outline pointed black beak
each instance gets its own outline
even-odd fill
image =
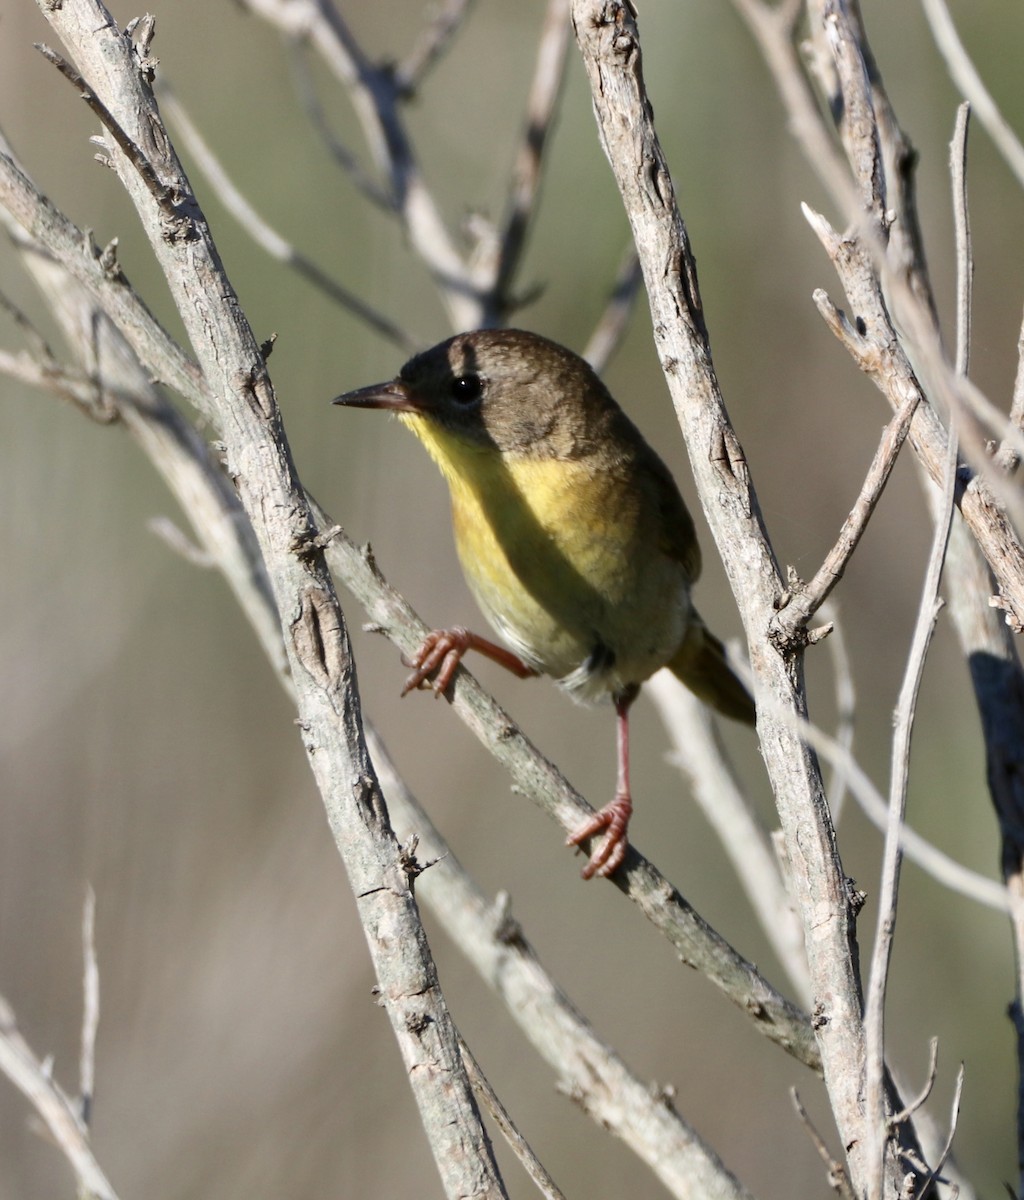
[[[395,412],[418,412],[422,410],[422,406],[406,383],[399,379],[372,385],[341,395],[331,402],[336,405],[387,410]]]

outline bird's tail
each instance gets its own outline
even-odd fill
[[[728,665],[723,644],[707,629],[699,615],[693,612],[689,629],[682,645],[668,665],[670,670],[700,699],[725,716],[753,725],[755,721],[756,712],[753,700],[747,689]]]

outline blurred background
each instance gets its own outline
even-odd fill
[[[370,996],[375,979],[287,702],[219,577],[183,561],[149,530],[154,516],[181,521],[169,496],[122,429],[97,427],[58,401],[0,380],[0,984],[32,1046],[74,1091],[81,1003],[80,917],[87,886],[95,888],[102,1001],[93,1138],[100,1160],[123,1197],[428,1197],[441,1192],[386,1018]],[[889,411],[817,318],[810,292],[823,286],[842,304],[829,264],[799,212],[802,199],[838,220],[794,145],[760,57],[729,4],[646,0],[640,13],[647,81],[697,258],[717,371],[781,561],[810,576],[852,504]],[[786,1094],[794,1084],[838,1153],[817,1083],[688,970],[614,888],[579,881],[579,862],[443,704],[397,696],[405,673],[392,647],[359,629],[365,617],[346,595],[364,704],[418,797],[487,892],[507,889],[527,935],[579,1007],[640,1075],[675,1089],[677,1107],[763,1200],[830,1195],[822,1166]],[[335,394],[394,374],[404,355],[258,251],[193,174],[228,271],[259,339],[279,335],[270,365],[302,480],[357,541],[371,540],[384,573],[432,624],[481,623],[455,563],[442,481],[412,437],[379,415],[330,409]],[[429,281],[391,222],[334,169],[301,113],[279,37],[226,0],[181,0],[156,7],[159,66],[249,199],[287,238],[427,345],[451,333]],[[945,1123],[958,1062],[968,1070],[955,1152],[983,1196],[1016,1176],[1011,947],[1007,923],[906,866],[887,1025],[891,1056],[916,1087],[926,1076],[929,1035],[940,1037],[940,1070],[931,1109]],[[543,4],[482,1],[407,113],[429,181],[453,227],[478,210],[500,219]],[[53,36],[28,0],[0,17],[0,122],[41,188],[101,245],[117,236],[124,271],[171,330],[181,329],[117,178],[93,160],[94,119],[31,44]],[[628,231],[597,136],[575,47],[520,287],[543,289],[516,322],[581,350],[602,310]],[[884,792],[892,717],[921,585],[931,526],[910,454],[902,462],[836,596],[859,699],[855,753]],[[459,954],[436,930],[431,936],[449,1006],[480,1063],[536,1151],[569,1195],[656,1197],[660,1184],[575,1108]],[[915,736],[909,820],[975,870],[996,875],[999,849],[968,676],[944,617],[929,660]],[[727,939],[788,991],[717,844],[666,759],[667,739],[651,704],[634,708],[635,841]],[[957,100],[916,4],[863,0],[867,31],[898,115],[920,154],[919,195],[932,276],[949,331],[953,261],[947,155]],[[976,292],[972,376],[1004,408],[1016,368],[1024,217],[1020,193],[978,126],[969,147]],[[640,297],[625,343],[605,375],[612,390],[671,465],[698,518],[706,564],[697,604],[719,634],[737,637],[740,623],[698,507]],[[611,710],[575,708],[547,681],[520,682],[475,663],[485,684],[596,806],[612,794],[614,750]],[[965,41],[1011,124],[1024,130],[1024,7],[986,0],[950,4]],[[22,1097],[0,1080],[0,1200],[73,1194],[68,1167],[32,1126]],[[340,5],[371,58],[398,58],[411,47],[430,9],[420,0]],[[845,869],[869,895],[860,932],[869,945],[881,839],[850,804],[840,826]],[[774,813],[753,737],[732,727],[724,733],[767,823]],[[6,244],[0,248],[1,288],[47,332],[53,325]],[[812,714],[827,727],[835,716],[828,651],[809,656]],[[313,68],[333,128],[362,154],[357,126],[344,98]],[[534,1194],[517,1167],[508,1166],[511,1195]],[[4,319],[0,343],[20,349],[17,331]],[[140,12],[118,2],[112,12],[121,26]]]

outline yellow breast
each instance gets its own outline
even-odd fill
[[[689,582],[681,565],[662,553],[657,517],[645,492],[619,473],[598,470],[588,461],[514,457],[453,436],[419,415],[403,414],[402,420],[412,428],[439,465],[449,485],[456,543],[464,573],[486,617],[502,638],[526,661],[585,696],[642,681],[666,662],[681,643],[689,614]]]

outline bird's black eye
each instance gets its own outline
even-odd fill
[[[451,397],[459,404],[468,406],[480,398],[483,388],[481,377],[473,373],[453,377],[450,388]]]

